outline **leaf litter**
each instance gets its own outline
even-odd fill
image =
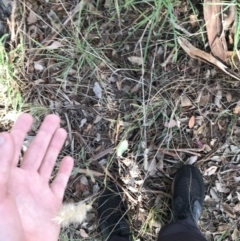
[[[18,3],[24,14],[16,13],[15,18],[25,20],[13,22],[16,39],[9,45],[15,47],[22,40],[25,47],[23,64],[19,77],[26,83],[23,94],[24,102],[33,104],[36,123],[30,136],[35,136],[40,122],[47,113],[55,113],[61,117],[61,126],[68,131],[68,139],[60,155],[59,160],[65,155],[72,155],[75,160],[75,166],[64,197],[64,202],[75,206],[81,203],[93,203],[92,208],[87,208],[86,220],[81,220],[81,224],[71,224],[71,228],[66,228],[61,231],[69,240],[89,237],[99,239],[96,209],[98,196],[108,182],[117,180],[123,189],[128,203],[130,221],[134,234],[142,240],[155,240],[160,227],[170,220],[171,185],[175,172],[184,163],[198,166],[203,175],[206,188],[206,196],[202,216],[199,222],[200,229],[209,240],[217,240],[224,234],[224,240],[237,240],[239,236],[240,203],[239,198],[240,139],[239,98],[239,59],[230,65],[228,61],[236,51],[231,43],[235,36],[232,30],[232,6],[223,5],[217,8],[220,14],[210,19],[212,8],[190,4],[187,0],[180,3],[169,3],[168,7],[145,3],[131,2],[129,6],[118,1],[118,11],[112,1],[92,2],[88,1],[28,1]],[[167,19],[169,8],[173,18],[171,22]],[[219,36],[219,29],[212,29],[217,25],[223,30]],[[144,21],[143,15],[152,22]],[[220,16],[227,21],[219,22]],[[225,39],[223,46],[218,44]],[[205,25],[207,32],[202,31]],[[26,148],[30,142],[26,140]]]

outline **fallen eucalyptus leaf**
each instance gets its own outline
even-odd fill
[[[133,64],[135,64],[139,66],[143,64],[143,59],[144,58],[135,56],[132,56],[128,57],[128,60]]]
[[[102,90],[98,82],[95,82],[94,85],[93,90],[96,96],[100,99],[102,98]]]
[[[118,157],[121,157],[124,152],[128,149],[128,141],[126,140],[122,140],[124,141],[120,142],[118,146],[117,145],[116,153]]]
[[[64,46],[63,44],[62,44],[58,41],[53,41],[48,47],[47,45],[47,49],[57,49]]]
[[[223,184],[217,182],[216,184],[216,188],[218,192],[223,193],[229,193],[230,191],[230,189],[225,187]]]
[[[189,120],[189,121],[188,125],[190,129],[194,127],[195,121],[195,116],[192,116]]]
[[[222,203],[221,208],[223,209],[223,213],[224,211],[228,216],[232,218],[236,218],[236,215],[233,208],[231,207],[226,203]]]
[[[36,61],[34,63],[34,69],[38,71],[43,71],[44,69],[43,65],[42,65]]]
[[[192,103],[189,98],[185,95],[181,96],[181,107],[187,107],[192,106]]]
[[[170,129],[176,126],[177,124],[178,123],[174,120],[170,120],[169,122],[165,122],[164,125],[164,126]]]
[[[222,98],[222,91],[220,90],[218,90],[214,100],[215,105],[219,108],[223,107],[222,106],[220,102]]]
[[[240,233],[237,228],[235,228],[231,236],[233,241],[239,241],[240,235]]]
[[[30,9],[29,15],[27,19],[28,24],[32,24],[37,22],[37,17],[36,13],[31,10]]]
[[[186,164],[191,165],[195,163],[197,161],[198,157],[199,156],[191,156],[190,159],[189,157],[186,163]]]
[[[210,176],[214,174],[215,174],[216,171],[218,167],[216,166],[211,166],[211,167],[207,169],[204,173],[205,176]]]
[[[235,114],[239,114],[240,112],[240,105],[238,105],[234,108],[233,113]]]
[[[80,229],[80,233],[81,237],[86,238],[90,237],[89,236],[84,229]]]
[[[89,185],[88,180],[86,177],[87,176],[82,175],[80,179],[80,181],[83,185],[88,186]]]

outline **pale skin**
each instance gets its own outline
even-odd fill
[[[64,157],[60,165],[57,175],[51,185],[49,185],[49,180],[58,155],[63,145],[67,135],[66,131],[59,127],[60,119],[55,115],[48,115],[42,124],[36,136],[25,153],[20,166],[21,167],[17,167],[19,160],[20,153],[24,139],[32,124],[32,117],[28,114],[22,114],[16,122],[10,133],[0,133],[0,222],[0,241],[57,241],[61,227],[52,220],[61,209],[64,192],[73,166],[73,159],[68,156]]]

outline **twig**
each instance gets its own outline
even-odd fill
[[[162,148],[155,146],[154,145],[153,150],[159,150],[165,154],[176,157],[178,157],[178,155],[174,153],[171,152],[182,152],[187,153],[201,157],[201,154],[195,152],[203,151],[204,150],[203,148],[199,149],[201,148],[193,149],[168,149]]]
[[[71,144],[72,141],[72,132],[71,127],[67,113],[64,113],[67,123],[68,130],[69,136],[69,140]]]
[[[196,165],[198,166],[204,162],[210,159],[218,150],[218,148],[215,149],[208,154],[203,158],[198,161],[197,161]]]
[[[208,160],[220,149],[226,145],[226,143],[223,144],[223,145],[219,147],[217,146],[218,142],[218,140],[216,144],[215,142],[215,148],[208,154],[203,158],[197,161],[196,164],[198,166],[204,162]]]
[[[119,113],[116,126],[116,131],[115,140],[115,144],[116,144],[118,139],[120,127],[120,115],[121,117],[120,113]]]
[[[165,192],[159,190],[155,190],[145,189],[146,192],[157,193],[157,194],[161,194],[168,198],[172,199],[172,195],[169,194]]]
[[[194,34],[192,34],[186,30],[186,29],[174,22],[173,21],[174,28],[175,28],[181,31],[186,35],[189,37],[193,35]]]
[[[11,28],[10,26],[11,34],[11,42],[13,42],[15,38],[15,20],[16,4],[16,0],[14,0],[12,4],[12,8],[11,21]]]
[[[95,161],[99,159],[108,154],[112,154],[114,151],[114,150],[111,146],[111,148],[106,149],[99,153],[93,156],[92,158],[88,159],[88,163],[93,162],[91,161]]]
[[[166,66],[170,61],[175,51],[175,48],[173,48],[170,53],[166,59],[161,65],[164,69]]]

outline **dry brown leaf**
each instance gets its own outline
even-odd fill
[[[154,157],[150,162],[149,166],[147,172],[148,170],[148,174],[151,176],[154,176],[155,175],[157,171],[156,164],[156,160]]]
[[[189,120],[189,121],[188,125],[190,129],[194,127],[195,121],[195,116],[192,116]]]
[[[80,233],[81,237],[86,238],[90,237],[89,236],[84,229],[80,229]]]
[[[223,193],[229,193],[230,191],[230,189],[225,187],[224,184],[217,182],[216,184],[216,188],[218,192]]]
[[[140,87],[139,83],[138,85],[137,83],[130,91],[130,93],[134,93],[138,91]]]
[[[29,15],[27,19],[28,24],[32,24],[37,22],[37,15],[31,10],[30,9]]]
[[[131,56],[129,57],[128,58],[128,59],[131,63],[139,66],[143,64],[143,59],[144,58],[135,56]]]
[[[196,135],[202,134],[204,131],[206,127],[206,124],[204,123],[193,133]]]
[[[204,18],[205,20],[208,39],[209,45],[211,49],[213,55],[217,58],[221,60],[225,63],[228,64],[229,61],[227,51],[228,51],[225,36],[225,34],[223,34],[222,15],[222,11],[221,0],[204,0]]]
[[[57,49],[64,46],[61,42],[57,41],[53,41],[55,42],[52,42],[52,44],[48,46],[47,45],[47,49]]]
[[[236,218],[236,215],[233,208],[228,205],[227,203],[223,203],[222,206],[223,211],[230,217],[232,218]]]
[[[92,3],[89,3],[89,9],[92,14],[97,15],[100,17],[103,17],[103,14],[98,10],[97,9]]]
[[[195,47],[187,40],[181,37],[178,37],[178,42],[179,44],[189,56],[195,59],[214,65],[233,78],[239,81],[240,80],[240,76],[228,67],[213,56]]]
[[[240,105],[238,105],[234,108],[233,113],[235,114],[239,114],[240,112]]]
[[[43,71],[44,70],[44,66],[38,62],[36,60],[34,63],[34,69],[38,71]]]
[[[235,212],[240,212],[240,203],[237,203],[233,208]]]
[[[240,182],[240,176],[238,177],[234,177],[236,176],[233,177],[235,182]]]
[[[233,241],[239,241],[240,235],[240,233],[237,228],[235,228],[231,236]]]
[[[86,177],[86,176],[83,175],[80,177],[80,181],[83,185],[88,186],[89,185],[88,180]]]
[[[102,116],[98,115],[95,117],[94,124],[96,124],[102,120]]]
[[[220,199],[217,194],[215,190],[213,189],[215,188],[211,188],[210,191],[210,192],[212,199],[216,201],[217,202],[221,201],[220,200]]]
[[[223,90],[219,89],[216,94],[215,99],[214,97],[214,102],[217,107],[220,108],[222,107],[221,102],[220,104],[222,97],[222,91]]]
[[[100,100],[102,97],[102,92],[103,92],[101,87],[98,82],[95,82],[93,88],[93,92],[95,93],[96,97],[98,97]]]
[[[237,196],[239,201],[240,201],[240,193],[236,191]]]
[[[222,127],[219,121],[217,122],[219,130],[224,130],[224,127]]]
[[[210,141],[210,145],[213,147],[215,144],[217,140],[218,139],[213,139]]]
[[[197,18],[195,14],[191,14],[189,17],[190,21],[189,20],[190,23],[193,27],[198,26],[198,22]]]
[[[210,176],[216,173],[216,171],[218,167],[216,166],[211,166],[211,167],[207,169],[204,173],[204,175],[209,176]]]
[[[218,226],[218,231],[221,232],[225,231],[228,227],[228,225],[226,224],[222,224]]]
[[[165,127],[169,128],[169,129],[174,127],[177,126],[177,122],[174,120],[170,120],[169,122],[165,122],[164,125]]]
[[[227,92],[226,97],[227,101],[230,102],[232,101],[232,96],[230,92]]]
[[[197,161],[198,157],[199,156],[191,156],[190,159],[189,157],[186,163],[186,164],[191,165],[195,163]]]
[[[185,95],[181,96],[181,107],[187,107],[192,106],[192,103],[189,98]]]
[[[93,170],[87,169],[78,169],[78,172],[82,174],[84,174],[88,176],[94,176],[99,177],[104,176],[104,173],[101,173]]]
[[[205,95],[201,96],[199,103],[200,106],[205,106],[209,101],[209,96],[208,95]]]

